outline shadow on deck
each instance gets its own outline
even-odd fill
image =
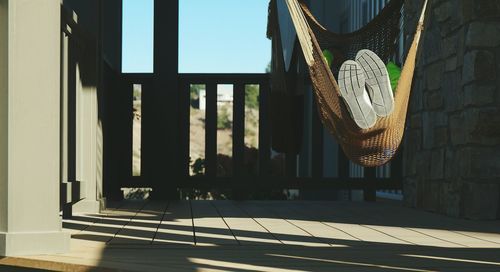
[[[222,201],[182,201],[178,202],[124,202],[114,203],[101,214],[76,216],[71,220],[65,220],[64,227],[72,233],[72,250],[69,254],[33,257],[38,260],[108,268],[112,271],[212,271],[331,271],[335,269],[342,271],[500,271],[500,221],[482,222],[462,220],[410,209],[391,203],[333,202],[266,202],[252,201],[244,202]]]

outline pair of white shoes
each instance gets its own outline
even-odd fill
[[[350,60],[343,63],[340,69],[339,76],[339,84],[341,95],[344,100],[349,111],[356,124],[363,129],[367,129],[373,127],[377,120],[377,116],[381,117],[385,117],[391,114],[394,109],[394,98],[392,89],[389,78],[387,69],[383,61],[373,52],[364,48],[356,54],[356,61]]]

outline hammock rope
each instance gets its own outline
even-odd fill
[[[357,51],[366,48],[372,50],[384,60],[388,60],[395,50],[396,40],[400,32],[398,28],[403,0],[392,0],[387,5],[372,21],[358,31],[347,34],[339,34],[328,31],[317,21],[304,3],[297,0],[285,0],[309,71],[317,104],[318,113],[323,124],[337,140],[347,157],[355,163],[367,167],[373,167],[382,165],[390,161],[395,155],[401,143],[405,128],[405,124],[418,47],[425,19],[427,0],[425,0],[412,44],[409,50],[403,67],[395,96],[395,110],[389,117],[379,118],[375,126],[369,129],[360,129],[351,118],[340,96],[339,87],[331,69],[323,58],[322,49],[329,49],[334,55],[333,71],[337,71],[341,63],[347,59],[353,59]],[[270,23],[267,34],[273,39],[279,39],[279,27],[276,16],[276,9],[271,16],[271,9],[277,7],[273,0],[270,5]],[[286,80],[283,75],[284,68],[277,67],[276,71],[273,70],[273,82]]]

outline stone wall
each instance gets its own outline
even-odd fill
[[[500,219],[500,0],[429,0],[429,10],[414,82],[406,134],[404,154],[405,162],[404,198],[407,205],[453,216],[474,219]],[[412,40],[422,1],[407,0],[405,4],[405,24],[406,44],[409,45]]]

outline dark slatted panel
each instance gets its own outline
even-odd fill
[[[233,100],[233,166],[234,164],[233,173],[234,176],[240,176],[244,175],[243,171],[244,171],[243,167],[244,161],[245,145],[244,141],[245,135],[245,85],[242,83],[238,83],[234,85],[233,93],[234,91]]]
[[[206,83],[206,105],[205,142],[205,174],[210,177],[215,177],[217,170],[217,84],[213,82]]]
[[[269,176],[271,171],[270,160],[270,153],[271,149],[269,120],[269,88],[268,81],[260,83],[259,100],[259,173],[261,177]]]
[[[338,159],[337,163],[338,171],[338,177],[342,179],[346,179],[346,181],[349,177],[349,161],[347,157],[340,146],[338,148]]]
[[[289,153],[285,154],[285,175],[288,177],[296,177],[297,173],[297,155],[292,153]]]
[[[322,124],[317,113],[317,107],[316,100],[313,99],[312,130],[312,178],[319,178],[323,176],[323,149],[324,151],[323,145],[324,141],[323,140],[323,129]]]
[[[364,176],[368,183],[369,182],[375,182],[376,180],[376,167],[372,167],[368,168],[364,168]],[[375,201],[376,199],[376,193],[375,189],[371,188],[364,190],[364,200],[367,201]]]

